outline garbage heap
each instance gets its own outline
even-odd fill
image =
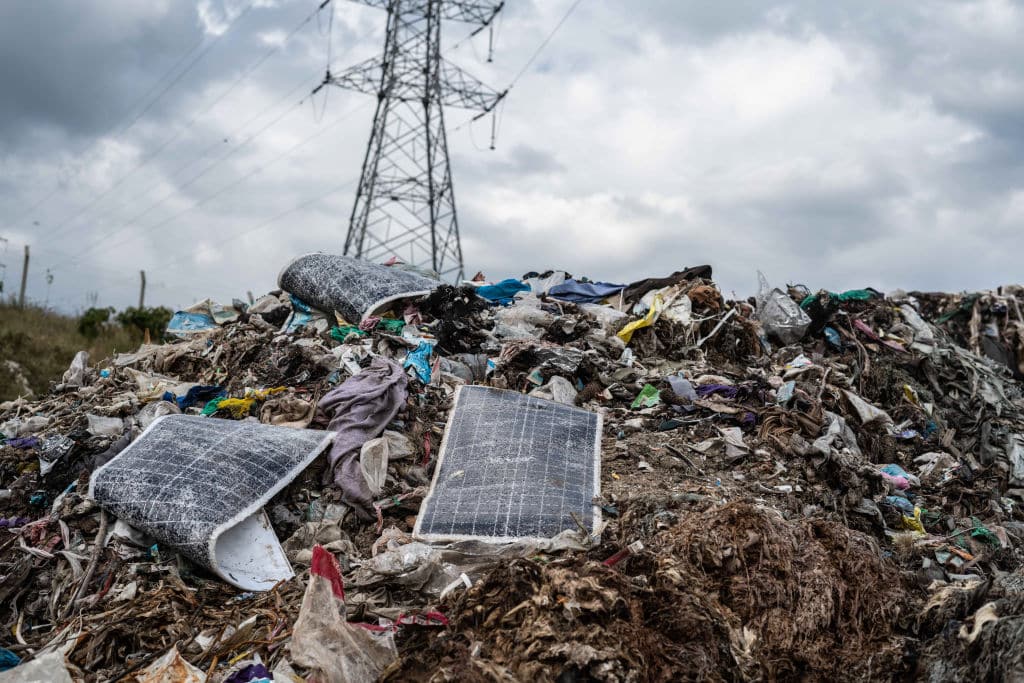
[[[968,295],[782,290],[766,283],[749,301],[727,301],[704,265],[622,286],[549,271],[491,284],[406,283],[414,292],[362,307],[402,265],[386,268],[331,259],[251,304],[204,302],[174,317],[170,340],[92,364],[82,353],[45,398],[0,404],[0,526],[0,619],[4,623],[0,679],[185,681],[418,680],[721,680],[834,679],[1013,680],[1024,676],[1024,514],[1024,397],[1022,393],[1020,289]],[[600,416],[599,484],[592,519],[565,518],[561,533],[505,544],[462,538],[449,543],[428,542],[417,531],[417,515],[432,486],[460,386],[502,389]],[[229,456],[204,461],[196,449],[209,433],[244,450],[233,482],[171,518],[200,525],[207,504],[258,509],[264,524],[228,550],[252,561],[243,568],[211,567],[212,548],[189,546],[194,528],[164,530],[151,514],[144,529],[127,520],[167,504],[190,477],[216,479]],[[282,429],[310,440],[292,452]],[[284,549],[284,569],[261,540]],[[158,490],[131,509],[132,494]]]

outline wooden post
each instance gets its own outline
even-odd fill
[[[144,298],[146,286],[146,275],[144,270],[140,270],[140,289],[138,309],[142,309],[144,305]]]
[[[24,248],[24,259],[19,298],[19,307],[24,307],[27,281],[27,275],[29,266],[30,254],[30,247],[26,244]]]

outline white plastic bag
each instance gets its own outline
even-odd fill
[[[807,314],[787,295],[777,288],[771,288],[764,275],[758,270],[759,288],[757,299],[758,308],[757,315],[766,334],[776,338],[786,345],[798,342],[804,335],[811,321]]]
[[[350,624],[346,619],[344,589],[339,566],[334,556],[318,544],[313,550],[310,578],[294,628],[290,648],[294,663],[313,670],[316,680],[325,683],[351,683],[376,680],[382,671],[398,658],[391,630],[378,631],[368,625]]]

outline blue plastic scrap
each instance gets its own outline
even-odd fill
[[[409,352],[403,364],[403,368],[407,368],[412,367],[418,380],[424,384],[429,384],[431,380],[431,375],[430,358],[432,353],[433,345],[426,341],[420,341],[416,349]]]
[[[21,659],[14,653],[4,648],[0,648],[0,671],[6,671],[15,667],[21,663]]]
[[[891,495],[884,498],[885,502],[895,507],[906,514],[913,515],[914,513],[914,504],[905,498],[898,496]]]
[[[313,318],[312,309],[306,304],[295,296],[290,294],[291,301],[293,308],[293,312],[288,322],[286,332],[291,333],[308,324]]]
[[[481,286],[475,290],[477,295],[486,299],[492,303],[502,305],[507,305],[511,304],[516,293],[529,290],[529,286],[518,280],[509,278],[492,285]]]
[[[574,303],[598,303],[618,293],[624,289],[625,285],[601,282],[582,282],[570,279],[549,289],[547,294],[553,298]]]
[[[823,331],[827,341],[831,346],[837,349],[842,349],[842,343],[840,335],[838,331],[831,327],[825,327]]]
[[[167,334],[180,337],[188,336],[193,333],[200,332],[216,328],[217,324],[212,317],[206,314],[181,311],[177,311],[169,322],[167,328]]]
[[[177,396],[171,392],[165,392],[163,396],[163,400],[176,403],[179,409],[183,411],[190,407],[201,403],[204,404],[215,398],[222,397],[227,395],[226,388],[214,385],[201,386],[191,387],[186,394],[182,396]]]
[[[788,381],[779,388],[776,393],[776,400],[778,405],[784,405],[787,403],[793,398],[796,386],[796,381]]]

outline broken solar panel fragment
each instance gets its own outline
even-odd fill
[[[414,535],[425,540],[459,540],[472,539],[498,541],[550,538],[565,530],[578,528],[577,519],[593,534],[600,524],[600,510],[591,502],[599,494],[601,415],[589,411],[509,391],[479,386],[459,387],[439,455],[439,461],[430,489],[417,519]]]
[[[112,460],[92,474],[89,493],[100,505],[118,518],[152,536],[161,547],[168,546],[245,590],[265,590],[291,575],[291,568],[261,508],[310,464],[333,440],[334,433],[266,425],[251,421],[237,421],[186,415],[169,415],[156,419],[137,440]]]
[[[442,283],[415,273],[350,257],[318,253],[298,257],[285,266],[278,278],[279,287],[309,305],[328,314],[339,313],[347,322],[356,323],[386,304],[402,298],[428,294]]]

